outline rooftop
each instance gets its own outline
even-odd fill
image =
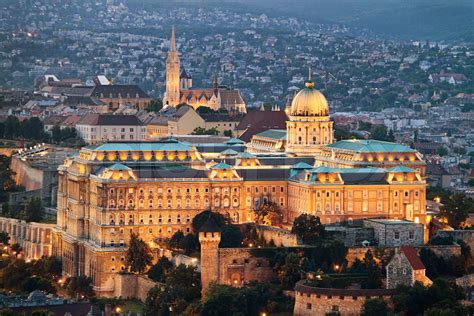
[[[369,221],[386,225],[409,225],[414,224],[414,222],[406,220],[394,219],[366,219],[364,220]]]
[[[269,138],[280,140],[282,140],[286,139],[286,130],[280,129],[270,129],[263,132],[261,132],[255,135],[255,136]]]
[[[170,139],[160,142],[145,142],[109,143],[97,144],[85,147],[88,149],[94,151],[193,151],[194,149],[190,146],[182,142],[175,140]]]
[[[332,144],[330,144],[325,147],[330,148],[346,150],[353,151],[363,153],[391,152],[415,152],[417,151],[405,145],[389,142],[374,140],[342,140]]]

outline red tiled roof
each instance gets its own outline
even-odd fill
[[[73,115],[69,116],[63,121],[61,125],[66,126],[75,126],[75,125],[81,118],[81,116],[79,115]]]
[[[253,135],[269,129],[286,129],[286,121],[289,119],[284,111],[260,111],[256,110],[248,113],[237,126],[235,129],[244,132],[240,138],[244,141],[249,142]]]
[[[413,269],[416,270],[421,270],[425,269],[425,267],[423,263],[419,257],[417,252],[413,247],[407,246],[402,246],[401,248],[401,252],[405,255]]]

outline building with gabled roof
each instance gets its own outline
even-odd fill
[[[415,282],[419,282],[426,286],[432,285],[432,281],[425,275],[426,269],[418,254],[416,249],[410,246],[403,246],[396,249],[395,254],[386,267],[387,286],[386,284],[387,289],[394,289],[401,285],[412,286]]]
[[[78,133],[87,144],[92,144],[107,141],[122,141],[126,142],[131,141],[141,141],[145,140],[146,128],[140,120],[134,115],[122,115],[100,114],[92,113],[94,114],[87,114],[80,118],[76,123],[76,129]]]
[[[175,30],[173,25],[170,42],[170,49],[168,52],[166,63],[166,90],[163,99],[164,106],[171,106],[175,107],[181,104],[187,104],[191,106],[195,109],[202,106],[208,107],[216,111],[223,109],[232,113],[247,113],[246,105],[241,95],[239,90],[230,88],[226,86],[218,85],[217,75],[214,79],[213,86],[209,88],[197,89],[192,87],[192,76],[183,68],[181,69],[180,61],[176,44],[175,34]]]

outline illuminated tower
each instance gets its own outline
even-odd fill
[[[170,50],[169,48],[166,64],[166,89],[163,102],[165,105],[167,104],[174,107],[178,105],[180,101],[180,62],[176,46],[175,33],[174,27],[173,25],[171,34],[170,45]]]
[[[217,226],[212,219],[208,219],[206,223],[201,228],[199,234],[199,241],[201,245],[201,276],[202,294],[205,295],[206,291],[211,283],[218,283],[219,277],[219,244],[221,240],[221,235]]]
[[[293,99],[289,113],[289,119],[287,122],[287,137],[286,152],[301,156],[311,156],[318,153],[324,145],[333,143],[333,123],[330,119],[328,102],[322,93],[314,88],[314,84],[311,78],[311,69],[308,80],[303,89],[299,91]]]

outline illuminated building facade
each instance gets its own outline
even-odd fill
[[[285,223],[290,224],[300,214],[307,213],[319,216],[324,224],[343,222],[366,218],[408,219],[426,225],[425,182],[418,170],[402,165],[385,168],[375,168],[367,166],[337,167],[322,166],[314,156],[332,145],[332,125],[325,117],[313,116],[309,123],[302,119],[310,113],[320,113],[310,107],[300,117],[295,109],[290,120],[293,124],[287,133],[294,133],[292,140],[308,135],[310,142],[305,144],[293,143],[291,153],[248,152],[244,143],[237,139],[215,144],[192,144],[171,138],[156,142],[118,143],[97,144],[83,148],[77,156],[69,158],[59,170],[57,226],[53,235],[53,253],[62,257],[64,275],[87,275],[92,277],[95,290],[103,296],[114,292],[114,275],[125,268],[125,256],[131,233],[136,233],[154,248],[158,248],[161,241],[172,236],[176,231],[190,232],[193,217],[204,210],[214,210],[227,215],[233,223],[253,222],[253,210],[266,201],[275,202],[282,210]],[[313,124],[322,134],[312,134]],[[275,133],[275,137],[283,140],[281,132]],[[310,134],[299,134],[300,128]],[[314,145],[311,137],[317,137]],[[304,106],[297,101],[298,108]]]

